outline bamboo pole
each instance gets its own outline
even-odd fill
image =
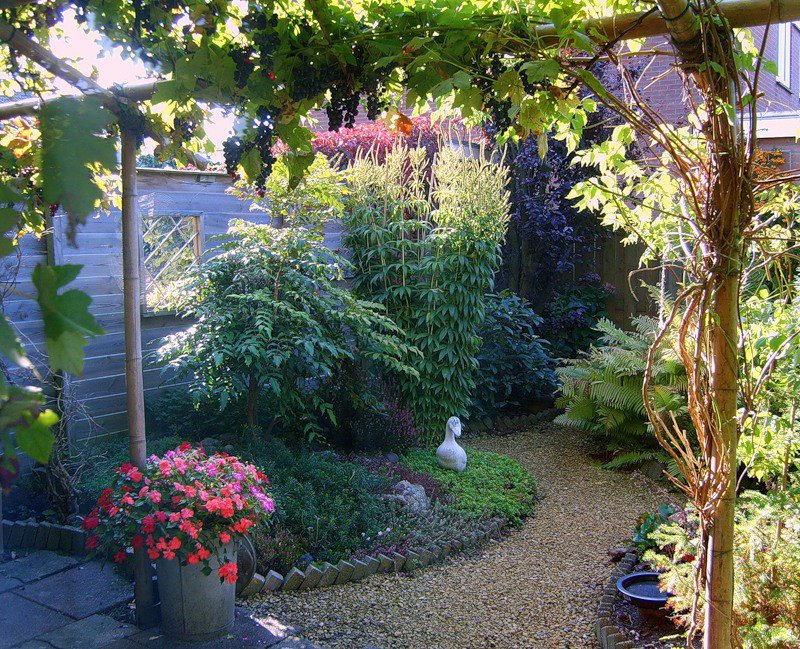
[[[145,431],[141,336],[141,312],[139,246],[140,224],[137,192],[136,163],[137,147],[136,136],[121,127],[122,243],[125,358],[127,413],[129,436],[129,448],[131,463],[144,470],[146,462],[146,435]],[[144,548],[135,549],[135,596],[137,623],[142,627],[154,626],[156,620],[151,565]]]

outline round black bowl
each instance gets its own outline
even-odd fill
[[[661,590],[659,586],[660,573],[654,572],[636,572],[621,578],[617,581],[617,588],[621,595],[640,608],[657,609],[662,608],[666,603],[670,594]]]

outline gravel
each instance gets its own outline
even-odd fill
[[[536,478],[541,496],[535,515],[501,542],[494,541],[477,555],[456,557],[414,574],[377,575],[364,582],[311,591],[263,595],[249,603],[259,612],[266,612],[302,629],[304,637],[326,647],[363,649],[366,645],[387,648],[560,648],[597,647],[592,627],[601,591],[612,569],[606,551],[624,544],[631,535],[637,516],[656,508],[665,495],[641,475],[604,470],[591,461],[592,444],[582,432],[547,424],[506,437],[480,438],[467,442],[470,447],[507,454],[521,462]]]

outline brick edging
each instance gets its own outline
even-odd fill
[[[303,572],[297,568],[293,568],[284,576],[272,570],[266,577],[257,578],[254,582],[260,585],[256,588],[246,587],[242,595],[250,596],[263,592],[306,590],[360,581],[377,573],[400,572],[410,572],[442,560],[451,555],[480,547],[492,538],[502,538],[501,532],[506,522],[500,519],[491,519],[464,538],[450,540],[422,548],[418,547],[400,553],[395,551],[391,556],[380,554],[376,557],[351,557],[348,561],[342,560],[335,566],[327,562],[320,568],[312,565]]]
[[[70,526],[53,524],[48,522],[38,522],[34,520],[18,521],[2,520],[2,531],[4,547],[11,550],[28,549],[46,550],[67,552],[76,555],[85,555],[86,532],[82,529]]]
[[[638,560],[637,554],[633,552],[628,552],[614,570],[604,589],[599,606],[595,626],[595,632],[602,649],[634,649],[635,645],[631,640],[625,640],[625,635],[612,621],[613,608],[619,597],[617,582],[620,578],[632,572]]]
[[[552,421],[564,410],[554,407],[540,412],[526,415],[488,417],[478,420],[464,422],[463,429],[467,437],[488,435],[493,436],[501,436],[516,433],[528,426],[543,422]]]

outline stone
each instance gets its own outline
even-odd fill
[[[241,591],[240,597],[244,598],[248,598],[258,594],[263,590],[267,579],[262,575],[258,573],[254,573],[253,577],[247,586]]]
[[[419,561],[421,566],[426,566],[430,564],[432,560],[432,553],[427,549],[422,549],[419,554]]]
[[[384,554],[379,554],[378,559],[380,562],[380,567],[379,572],[384,573],[389,572],[394,569],[394,560]]]
[[[406,559],[403,555],[397,552],[392,552],[392,559],[394,563],[394,571],[399,572],[401,571],[405,563]]]
[[[305,576],[303,572],[294,567],[293,566],[287,574],[283,581],[282,590],[287,591],[297,590],[304,580]]]
[[[65,526],[58,526],[59,536],[59,550],[63,552],[70,553],[72,546],[72,528]]]
[[[320,649],[318,646],[306,640],[292,637],[293,638],[288,638],[275,645],[274,649]]]
[[[333,585],[337,580],[339,572],[337,568],[331,564],[326,562],[322,569],[323,574],[318,584],[318,587],[325,587]]]
[[[376,573],[379,569],[381,565],[380,561],[374,557],[366,557],[364,561],[367,563],[367,576],[370,576]]]
[[[13,525],[7,544],[9,548],[22,548],[21,542],[24,535],[27,524],[22,522],[16,521]]]
[[[396,453],[390,452],[391,453],[387,453],[385,457],[388,462],[393,463],[399,463],[400,459],[398,455]]]
[[[60,551],[60,531],[59,526],[48,523],[41,523],[40,526],[49,526],[46,549],[52,551]]]
[[[429,551],[431,552],[432,557],[432,561],[438,561],[441,557],[442,551],[440,546],[434,544],[429,547]]]
[[[37,551],[28,555],[0,565],[0,575],[18,580],[25,583],[41,579],[72,567],[80,562],[77,558],[61,555],[48,551]]]
[[[347,583],[350,579],[355,569],[354,565],[352,563],[342,560],[340,560],[336,567],[339,573],[334,583],[337,585]]]
[[[43,550],[47,547],[47,543],[49,532],[49,527],[46,527],[43,523],[38,526],[35,542],[35,547],[38,549]]]
[[[92,562],[73,567],[63,572],[58,573],[22,587],[16,591],[22,596],[75,618],[83,618],[96,613],[100,613],[131,600],[133,595],[132,585],[114,571],[108,563],[102,568],[99,562]]]
[[[36,544],[36,535],[38,531],[38,524],[32,521],[28,521],[25,525],[20,543],[20,548],[33,548]]]
[[[13,528],[13,522],[6,520],[2,520],[2,532],[3,544],[7,545],[10,538],[11,531]]]
[[[200,441],[200,445],[203,447],[207,454],[212,454],[218,450],[222,446],[222,442],[218,439],[213,437],[207,437]]]
[[[436,454],[438,463],[442,468],[454,470],[460,472],[465,470],[467,463],[467,456],[465,451],[454,439],[461,436],[462,428],[461,423],[458,417],[451,417],[446,424],[445,439],[443,443],[437,448]]]
[[[305,553],[298,558],[295,563],[295,566],[302,570],[304,570],[311,565],[314,559],[312,555],[308,553]]]
[[[644,463],[641,468],[642,473],[652,480],[664,480],[664,472],[666,468],[666,465],[656,460],[651,460]]]
[[[0,593],[2,593],[15,588],[23,584],[22,582],[16,578],[0,576]]]
[[[367,565],[363,562],[355,559],[351,559],[351,563],[353,564],[354,568],[353,572],[350,578],[351,581],[356,582],[362,580],[366,575]]]
[[[272,592],[279,590],[283,583],[283,576],[275,571],[270,571],[265,578],[265,583],[263,589]]]
[[[447,542],[442,543],[442,548],[441,557],[442,559],[450,555],[452,548],[451,549],[451,544]]]
[[[323,571],[311,564],[305,571],[305,578],[299,589],[302,590],[314,589],[319,583],[323,575]]]
[[[389,502],[394,503],[400,508],[414,514],[426,511],[430,508],[430,502],[422,485],[412,483],[406,480],[402,480],[393,486],[392,492],[384,496],[385,500]]]
[[[420,566],[420,554],[410,550],[406,552],[406,557],[407,557],[405,566],[407,570],[412,570]]]
[[[94,615],[47,633],[38,638],[59,649],[74,649],[102,647],[117,640],[121,640],[137,633],[139,629],[133,625],[118,621],[106,615]]]
[[[82,530],[76,530],[78,529],[72,531],[71,536],[71,553],[74,555],[81,555],[85,553],[86,533]]]
[[[8,647],[21,643],[73,622],[69,617],[10,592],[0,594],[0,646]]]

